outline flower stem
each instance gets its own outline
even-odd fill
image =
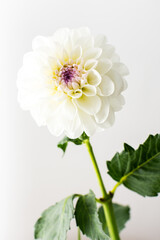
[[[84,144],[85,144],[90,156],[98,180],[99,186],[100,186],[103,198],[105,200],[102,205],[103,205],[104,212],[105,216],[109,231],[111,239],[114,240],[120,240],[120,239],[117,227],[115,216],[113,208],[112,199],[109,194],[107,194],[106,188],[105,188],[100,171],[94,154],[93,149],[90,143],[89,139],[85,139],[87,140],[84,140]]]
[[[78,240],[81,240],[81,235],[79,227],[78,228]]]

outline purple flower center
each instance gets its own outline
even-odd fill
[[[61,70],[60,73],[61,80],[63,83],[64,81],[66,85],[70,82],[74,81],[74,79],[75,81],[78,76],[79,78],[79,72],[77,68],[77,65],[72,65],[66,64],[68,65],[64,65]]]

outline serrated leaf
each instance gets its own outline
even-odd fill
[[[99,220],[97,210],[96,202],[94,193],[91,190],[90,193],[86,195],[80,197],[76,205],[75,215],[77,226],[79,226],[79,227],[83,234],[84,234],[93,240],[108,240],[110,239],[103,231],[101,222]]]
[[[129,189],[134,191],[143,196],[157,196],[160,191],[160,135],[158,134],[154,136],[150,135],[148,138],[136,151],[130,146],[126,144],[124,146],[124,151],[121,153],[116,153],[114,157],[113,157],[111,161],[107,161],[107,165],[109,170],[108,174],[115,180],[121,184],[121,183]]]
[[[68,142],[71,142],[77,145],[80,145],[84,142],[83,141],[89,138],[85,133],[84,131],[83,133],[79,138],[73,139],[69,138],[66,136],[59,142],[57,146],[62,149],[65,154],[65,152],[68,145]]]
[[[73,217],[74,211],[73,201],[74,195],[71,196],[57,203],[53,206],[49,207],[48,209],[43,212],[41,218],[39,218],[35,225],[35,239],[48,240],[66,240],[66,234],[70,227],[70,222]]]
[[[113,206],[114,211],[116,220],[117,226],[119,233],[124,227],[125,229],[125,223],[129,220],[130,216],[130,208],[128,206],[124,206],[117,204],[114,203]],[[109,235],[108,227],[107,224],[104,213],[103,207],[101,206],[98,211],[100,221],[102,222],[102,226],[105,233]]]

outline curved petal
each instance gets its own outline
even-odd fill
[[[101,108],[99,112],[95,115],[95,119],[97,123],[103,123],[107,118],[109,114],[109,108],[110,110],[109,102],[107,97],[101,97]]]
[[[91,115],[95,115],[100,109],[101,105],[101,101],[99,97],[97,96],[92,96],[88,97],[83,94],[81,98],[75,99],[75,102],[80,109],[87,113]]]
[[[96,68],[97,71],[102,75],[106,74],[111,68],[112,66],[112,62],[108,59],[100,59],[98,62],[98,64]]]
[[[79,108],[78,112],[82,126],[83,126],[83,131],[89,136],[93,135],[97,130],[98,127],[93,117],[89,115],[83,111],[82,112]]]
[[[89,28],[87,27],[81,27],[77,29],[81,36],[90,36],[91,34],[91,32]]]
[[[76,106],[72,103],[74,102],[68,98],[60,104],[55,110],[53,115],[47,120],[47,124],[48,128],[53,135],[59,136],[64,130],[65,129],[70,129],[73,122],[73,120],[77,112]]]
[[[101,58],[109,58],[110,59],[113,55],[115,51],[115,49],[112,45],[108,44],[105,44],[102,49],[102,53]]]
[[[52,134],[56,136],[59,136],[63,133],[64,129],[63,122],[61,121],[62,117],[62,115],[64,103],[63,103],[58,106],[57,107],[55,110],[53,115],[48,118],[46,124],[49,130]]]
[[[124,64],[120,62],[117,62],[113,64],[113,69],[123,76],[125,76],[129,74],[129,71],[127,67],[126,68],[126,64],[125,66]]]
[[[92,48],[94,44],[94,40],[92,36],[91,35],[85,36],[86,35],[83,36],[77,40],[76,44],[82,47],[82,51],[84,52],[90,48]]]
[[[111,96],[109,99],[111,105],[114,111],[118,111],[122,109],[123,105],[125,104],[125,100],[123,96],[121,95],[114,97]]]
[[[80,89],[76,89],[78,90],[71,90],[67,92],[68,95],[73,98],[80,98],[82,95],[82,90]]]
[[[42,36],[38,36],[34,38],[32,42],[32,49],[34,50],[48,46],[49,46],[49,42],[50,44],[49,39],[49,38]]]
[[[73,139],[77,138],[82,134],[84,130],[79,117],[78,110],[75,115],[74,114],[73,118],[68,126],[65,127],[65,134],[69,137]]]
[[[90,48],[84,52],[83,57],[85,61],[89,60],[90,59],[95,59],[99,58],[102,52],[102,49],[100,48]]]
[[[82,89],[83,94],[85,94],[87,96],[95,96],[96,94],[96,87],[91,85],[85,85]]]
[[[100,89],[102,94],[105,96],[109,96],[113,93],[115,88],[114,85],[113,81],[106,75],[104,75],[101,82],[99,86]]]
[[[79,59],[82,55],[82,48],[79,46],[78,46],[72,50],[71,55],[71,59],[74,60],[74,61]]]
[[[115,88],[114,91],[113,95],[117,96],[118,95],[125,89],[123,89],[124,87],[124,83],[122,78],[120,74],[117,72],[113,70],[111,70],[108,74],[108,75],[112,80],[114,83]]]
[[[88,73],[87,80],[88,84],[92,85],[97,86],[101,83],[101,76],[97,71],[93,69],[94,70],[92,70]]]
[[[96,36],[95,39],[94,46],[97,47],[103,47],[107,41],[106,36],[101,34],[100,34]]]
[[[68,28],[62,28],[58,30],[57,30],[54,34],[52,38],[55,40],[53,41],[59,42],[57,43],[63,44],[67,39],[69,35],[69,31],[70,32]]]
[[[114,53],[113,54],[111,58],[111,60],[113,63],[120,62],[120,58],[118,54]]]
[[[87,71],[92,69],[96,67],[98,63],[97,60],[93,59],[88,59],[90,60],[87,60],[84,66],[84,69],[87,70]]]
[[[101,127],[105,129],[110,127],[114,124],[115,120],[115,114],[113,110],[111,109],[113,108],[110,108],[108,117],[105,122],[100,125]]]

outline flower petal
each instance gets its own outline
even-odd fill
[[[96,68],[97,71],[102,75],[106,74],[111,68],[112,66],[112,62],[108,59],[100,59],[98,62],[98,64]]]
[[[98,127],[93,117],[89,115],[83,111],[82,112],[79,108],[78,113],[80,118],[81,124],[83,127],[83,131],[89,136],[93,135],[97,130]]]
[[[129,70],[128,69],[124,64],[120,62],[117,62],[113,64],[113,69],[123,76],[128,75],[129,74]]]
[[[50,44],[50,39],[46,37],[40,36],[38,36],[34,38],[32,42],[32,49],[35,50],[45,47],[48,47]]]
[[[125,103],[124,97],[121,95],[114,97],[111,96],[109,99],[111,105],[114,111],[119,111],[123,108],[122,107]]]
[[[101,58],[109,58],[110,59],[113,55],[115,51],[115,49],[112,45],[108,44],[105,44],[102,49],[102,53]]]
[[[115,88],[114,85],[113,81],[106,75],[104,75],[101,82],[99,86],[100,89],[102,94],[105,96],[109,96],[113,93]]]
[[[95,96],[96,94],[96,87],[91,85],[85,85],[82,89],[83,94],[85,94],[87,96]]]
[[[58,30],[54,33],[53,37],[54,41],[55,41],[63,45],[64,43],[67,39],[69,35],[69,29],[67,28],[62,28]]]
[[[98,63],[97,60],[93,59],[88,59],[90,60],[87,60],[84,66],[84,69],[87,70],[87,71],[92,69],[96,67]]]
[[[92,70],[88,73],[87,80],[88,84],[92,85],[97,86],[99,85],[101,81],[101,77],[99,73],[95,70],[94,69]]]
[[[71,59],[74,60],[74,61],[79,59],[82,55],[82,48],[79,46],[78,46],[72,50],[71,55]]]
[[[77,40],[76,44],[82,47],[82,51],[84,52],[90,48],[92,48],[94,44],[94,40],[92,36],[84,36],[86,35],[83,36]]]
[[[114,53],[111,58],[111,60],[113,63],[118,62],[120,62],[120,58],[118,54]]]
[[[101,108],[99,112],[95,115],[95,118],[96,122],[101,123],[103,123],[107,118],[109,114],[109,108],[110,110],[109,103],[109,99],[106,97],[101,97]]]
[[[97,96],[92,96],[88,97],[83,94],[81,98],[75,99],[75,102],[80,109],[87,113],[91,115],[95,115],[100,109],[101,105],[101,101],[99,97]]]
[[[96,36],[95,39],[94,46],[97,47],[103,47],[104,45],[107,41],[106,37],[107,36],[100,34]]]
[[[80,89],[76,89],[78,90],[71,90],[67,92],[70,97],[75,98],[80,98],[82,95],[82,90]]]
[[[84,60],[86,61],[90,59],[95,59],[99,58],[102,52],[102,49],[100,48],[91,48],[87,50],[86,50],[84,54],[83,55]]]
[[[75,116],[77,112],[76,106],[75,106],[69,98],[68,98],[60,104],[55,110],[53,115],[47,120],[47,124],[48,128],[51,132],[53,134],[57,136],[59,136],[64,130],[65,129],[69,129]]]
[[[123,79],[119,73],[113,70],[111,70],[108,74],[108,75],[112,80],[113,81],[115,86],[114,93],[113,92],[114,96],[115,96],[119,95],[124,89],[124,84]]]
[[[115,120],[115,114],[113,110],[111,109],[113,108],[110,108],[108,117],[105,122],[100,125],[101,127],[105,129],[110,127],[114,124]]]

